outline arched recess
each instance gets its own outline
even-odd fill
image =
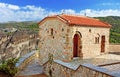
[[[73,43],[73,57],[78,57],[82,58],[83,57],[82,48],[82,41],[81,40],[82,36],[80,32],[78,31],[77,30],[75,36],[74,34]]]

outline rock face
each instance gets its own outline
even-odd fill
[[[34,33],[26,31],[18,31],[13,34],[9,36],[5,35],[4,37],[1,37],[0,44],[0,55],[1,57],[0,58],[5,59],[13,57],[18,57],[22,56],[35,49],[36,45],[36,40],[38,36],[37,33]]]
[[[95,25],[87,25],[87,26],[83,24],[70,24],[74,21],[72,20],[69,21],[69,18],[68,20],[57,15],[57,16],[46,17],[46,18],[42,20],[39,24],[39,36],[40,40],[39,44],[40,52],[40,61],[44,63],[47,59],[48,53],[52,53],[54,57],[54,59],[58,59],[62,60],[65,59],[69,60],[75,57],[84,58],[91,58],[101,54],[106,53],[109,51],[109,33],[110,27],[100,26],[99,22],[101,23],[106,25],[106,23],[104,23],[98,20],[91,18],[90,18],[85,17],[85,20],[87,20],[87,24],[89,24],[89,20],[88,19],[90,19],[90,21],[97,22],[99,24],[93,23]],[[74,19],[74,16],[70,16],[73,17]],[[76,19],[73,20],[76,21]],[[82,18],[84,18],[83,16]],[[80,22],[79,20],[78,22]]]

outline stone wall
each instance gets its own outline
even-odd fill
[[[50,77],[114,77],[114,76],[107,72],[106,71],[104,68],[102,68],[89,64],[83,64],[78,67],[79,68],[73,69],[69,68],[63,65],[56,62],[53,62],[52,65],[48,62],[45,64],[44,65],[44,70],[45,68],[44,73]]]
[[[109,49],[110,52],[120,52],[120,44],[110,44]]]
[[[66,44],[67,46],[66,39],[67,30],[69,27],[67,25],[57,19],[50,19],[52,20],[47,21],[41,25],[39,27],[40,31],[39,29],[39,35],[40,41],[39,45],[40,51],[40,58],[41,62],[45,63],[44,62],[49,58],[47,58],[49,53],[52,53],[54,57],[54,59],[61,59],[65,58],[64,52],[66,52]],[[69,51],[71,54],[68,54],[72,57],[72,52],[71,50]],[[51,34],[51,29],[53,29],[53,31]]]

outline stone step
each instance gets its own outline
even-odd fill
[[[80,60],[80,57],[73,57],[74,62],[75,61]]]
[[[14,76],[17,77],[49,77],[45,74],[36,74],[34,75],[30,75],[18,76]]]

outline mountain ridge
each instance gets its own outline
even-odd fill
[[[108,16],[106,17],[94,17],[92,18],[98,19],[104,22],[106,22],[112,25],[111,29],[110,30],[110,43],[116,43],[120,44],[120,16]],[[3,28],[17,28],[19,30],[28,30],[38,32],[39,30],[38,24],[37,23],[39,22],[35,21],[29,21],[17,22],[11,21],[13,22],[1,23],[0,24],[0,29]]]

